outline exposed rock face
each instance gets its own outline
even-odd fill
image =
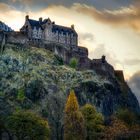
[[[139,108],[137,99],[136,98],[133,93],[132,93],[128,87],[126,93],[122,93],[120,86],[116,80],[114,78],[114,83],[104,83],[104,85],[99,85],[93,81],[82,82],[78,87],[75,87],[76,94],[78,98],[80,104],[83,105],[88,102],[95,105],[100,113],[101,111],[106,117],[111,115],[119,109],[119,108],[126,107],[135,112],[139,112]],[[133,98],[133,100],[131,103],[131,99]]]
[[[63,130],[63,113],[66,100],[70,89],[74,87],[80,106],[84,105],[86,103],[91,103],[97,107],[98,111],[102,112],[104,116],[109,116],[119,109],[119,108],[126,107],[130,109],[135,112],[140,113],[140,108],[138,102],[136,98],[127,85],[120,77],[120,74],[115,73],[110,65],[106,63],[101,63],[101,66],[103,66],[103,69],[99,74],[96,70],[95,65],[93,68],[92,65],[93,61],[87,58],[87,50],[83,51],[79,51],[73,50],[74,53],[72,54],[67,50],[60,48],[54,51],[60,51],[57,55],[46,49],[42,48],[31,47],[27,47],[20,45],[12,45],[10,44],[5,46],[3,53],[0,57],[0,107],[5,106],[0,109],[0,115],[3,116],[9,115],[9,114],[18,109],[29,109],[41,114],[42,116],[47,117],[52,130],[52,140],[63,140],[62,134]],[[79,58],[84,60],[85,62],[84,64],[81,60],[79,65],[85,64],[84,66],[77,68],[80,70],[71,69],[68,64],[68,60],[72,57],[76,57],[84,52],[83,57]],[[63,58],[65,58],[65,65],[60,65],[58,57],[61,53]],[[108,66],[111,70],[112,74],[107,73]],[[50,49],[55,49],[55,47],[51,47]],[[45,47],[49,48],[48,46]]]
[[[69,63],[71,59],[72,58],[76,58],[78,61],[78,70],[85,70],[89,69],[90,70],[94,70],[97,74],[101,76],[105,76],[109,78],[110,77],[115,77],[115,72],[113,67],[109,64],[107,62],[105,59],[104,55],[103,58],[99,59],[94,59],[92,60],[88,58],[88,52],[87,48],[78,46],[76,48],[74,47],[75,48],[70,48],[66,46],[62,46],[57,44],[50,43],[45,45],[45,48],[53,52],[63,58],[63,59],[65,63],[65,64],[69,64]]]

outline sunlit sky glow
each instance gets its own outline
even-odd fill
[[[19,30],[24,23],[26,14],[30,14],[30,18],[37,19],[40,17],[46,18],[50,17],[50,19],[58,24],[67,26],[71,26],[71,24],[75,24],[75,28],[79,35],[79,45],[89,48],[89,56],[91,59],[96,58],[100,58],[103,54],[107,56],[107,61],[113,65],[115,69],[120,69],[124,71],[125,79],[127,80],[131,80],[133,76],[137,74],[140,78],[140,0],[103,0],[105,1],[99,0],[77,0],[73,1],[65,0],[39,0],[41,1],[35,0],[0,0],[0,20],[7,24],[15,30]]]

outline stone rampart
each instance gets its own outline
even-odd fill
[[[29,41],[26,35],[23,34],[19,32],[9,32],[11,33],[7,33],[6,36],[6,42],[9,43],[14,43],[17,44],[15,43],[20,44],[28,44],[28,40]]]

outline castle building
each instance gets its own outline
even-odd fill
[[[74,25],[71,25],[71,27],[66,27],[58,25],[57,25],[48,18],[43,20],[42,18],[39,18],[38,22],[37,20],[29,19],[29,18],[28,14],[25,18],[25,23],[21,29],[19,30],[24,33],[28,35],[29,40],[33,41],[36,40],[47,41],[52,42],[59,43],[71,46],[77,46],[78,44],[78,35],[75,30],[74,27]]]

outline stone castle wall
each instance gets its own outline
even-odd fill
[[[115,75],[119,81],[124,82],[125,81],[123,71],[119,70],[115,70]]]
[[[46,29],[47,30],[42,31],[41,28],[36,29],[36,27],[34,27],[34,29],[30,32],[32,32],[31,34],[31,38],[33,39],[37,39],[35,40],[40,39],[38,40],[52,41],[57,43],[66,44],[72,46],[77,46],[77,37],[72,34],[69,35],[68,33],[64,34],[62,33],[64,32],[57,32],[59,31],[53,32],[52,31],[51,27]]]
[[[114,68],[109,64],[105,61],[106,62],[102,62],[102,59],[96,59],[90,60],[88,57],[88,52],[87,48],[81,47],[80,46],[74,47],[68,47],[66,43],[65,45],[62,43],[56,43],[47,41],[43,42],[37,40],[35,41],[29,41],[28,37],[25,35],[19,32],[13,32],[9,33],[5,33],[5,35],[6,43],[23,44],[23,45],[25,44],[27,45],[32,44],[38,47],[42,47],[47,49],[53,52],[59,56],[62,57],[65,63],[65,64],[69,64],[70,61],[73,57],[77,59],[78,61],[78,69],[80,70],[84,70],[89,69],[93,70],[98,74],[102,76],[114,77],[114,76],[118,75],[118,72],[115,72],[114,74]],[[3,33],[0,32],[0,42],[2,42],[3,37]]]
[[[5,43],[23,44],[28,44],[29,41],[26,35],[24,35],[19,32],[0,32],[0,40],[1,44],[4,38],[5,40]],[[5,35],[5,38],[4,37]]]
[[[102,61],[102,57],[101,59],[93,59],[91,64],[91,68],[95,70],[95,72],[101,75],[111,75],[113,78],[115,76],[114,69],[111,65],[106,62],[108,61]]]
[[[19,32],[12,32],[6,35],[6,41],[7,43],[11,43],[24,44],[28,44],[28,40],[29,41],[26,35],[23,34]]]
[[[76,48],[67,49],[67,46],[63,46],[58,44],[52,43],[48,43],[47,45],[46,43],[44,47],[49,50],[53,52],[59,56],[63,58],[64,62],[67,64],[69,64],[70,61],[73,57],[77,59],[78,61],[78,69],[81,70],[85,70],[89,69],[93,70],[98,74],[102,76],[111,77],[115,77],[114,68],[109,64],[105,61],[106,62],[102,62],[102,59],[94,60],[89,59],[88,56],[88,52],[87,48],[81,47],[78,46],[76,50]]]

